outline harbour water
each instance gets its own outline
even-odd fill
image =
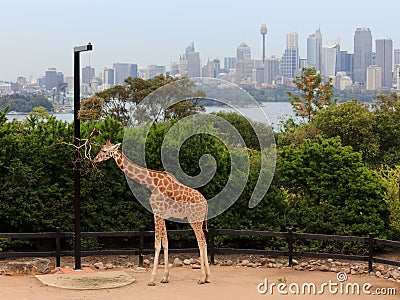
[[[265,117],[266,115],[269,124],[272,124],[275,128],[279,127],[279,124],[283,121],[289,118],[295,118],[295,115],[291,105],[289,102],[263,102],[260,107],[246,107],[240,109],[240,113],[253,120],[265,123],[266,118]],[[55,115],[57,119],[68,122],[73,122],[73,113],[58,113],[53,115]],[[208,113],[212,112],[225,111],[231,112],[235,109],[225,107],[207,106],[205,111]],[[29,115],[26,114],[7,114],[7,118],[10,120],[15,119],[22,120]]]

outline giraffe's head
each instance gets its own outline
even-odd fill
[[[119,146],[121,145],[121,143],[115,144],[116,145],[110,143],[110,141],[108,138],[105,145],[101,146],[99,153],[96,156],[93,161],[94,163],[98,163],[109,159],[115,157],[116,153],[117,154]]]

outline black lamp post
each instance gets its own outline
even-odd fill
[[[78,117],[78,113],[80,108],[80,52],[91,51],[93,47],[90,42],[87,45],[74,47],[74,144],[76,148],[75,153],[75,160],[76,158],[74,177],[74,184],[75,196],[74,200],[75,216],[74,222],[75,232],[75,245],[74,249],[75,255],[75,269],[77,270],[81,269],[81,230],[80,226],[81,221],[80,202],[80,154],[79,150],[80,142],[80,121]]]

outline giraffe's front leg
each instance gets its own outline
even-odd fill
[[[150,286],[154,286],[155,284],[155,280],[158,266],[160,250],[161,250],[161,243],[163,236],[164,229],[166,232],[165,225],[165,221],[161,218],[155,215],[154,214],[155,230],[155,252],[154,263],[152,272],[150,280],[148,284]]]
[[[157,239],[157,235],[156,233],[155,248],[155,253],[153,269],[151,275],[150,282],[149,280],[148,286],[155,286],[155,281],[158,265],[159,255],[161,248],[161,239]]]
[[[162,245],[164,252],[164,274],[161,283],[168,283],[169,281],[169,270],[168,251],[168,241],[166,231],[165,234],[163,237],[162,241]]]

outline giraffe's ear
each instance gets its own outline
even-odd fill
[[[119,144],[112,145],[110,148],[110,150],[117,151],[115,150],[119,150],[118,149],[121,144],[122,143],[117,143]]]
[[[111,139],[107,139],[106,144],[107,146],[111,145],[110,140]]]

